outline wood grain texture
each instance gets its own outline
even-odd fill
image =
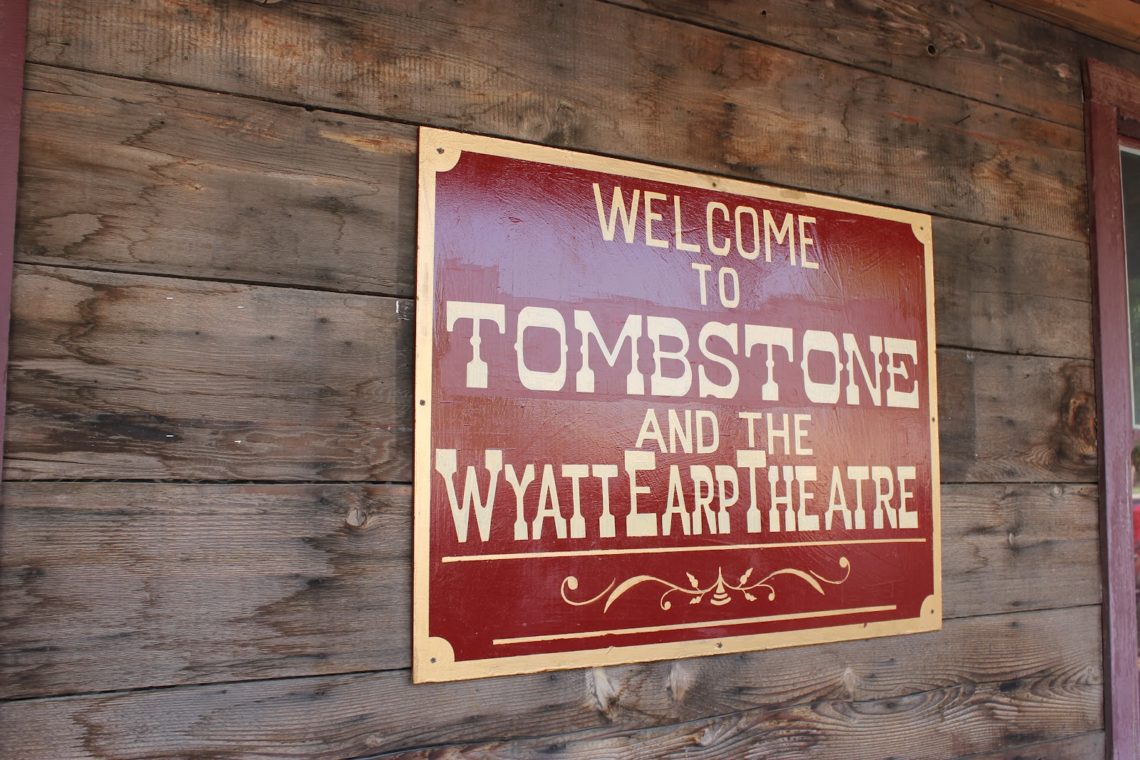
[[[411,464],[412,302],[397,299],[24,266],[15,283],[8,476],[57,478],[409,480]]]
[[[410,654],[411,490],[409,486],[201,486],[166,484],[10,484],[6,487],[0,537],[4,560],[0,575],[2,697],[382,669],[407,666]]]
[[[1093,482],[1097,481],[1097,437],[1095,391],[1092,365],[1088,362],[943,349],[938,351],[941,477],[944,482],[1057,482],[1070,481]]]
[[[959,753],[998,748],[1030,738],[1037,739],[1079,731],[1097,723],[1100,686],[1080,677],[1029,679],[1013,684],[945,688],[899,698],[856,703],[824,701],[784,709],[747,711],[683,724],[629,732],[618,727],[591,730],[564,736],[441,747],[398,754],[407,760],[446,757],[523,759],[537,756],[586,759],[602,757],[629,760],[647,757],[713,760],[807,758],[829,760],[888,760],[900,757],[935,760]],[[1020,718],[1013,727],[1003,717],[1014,713]]]
[[[1105,757],[1105,735],[1103,731],[1095,731],[1059,740],[1011,747],[993,752],[965,756],[959,760],[1089,760]]]
[[[531,748],[566,742],[566,748],[639,729],[654,729],[634,738],[641,747],[679,748],[667,737],[692,731],[692,721],[708,721],[709,731],[697,730],[725,752],[747,742],[772,751],[784,730],[821,747],[852,746],[882,732],[887,740],[916,742],[924,732],[943,755],[998,748],[1002,742],[1043,740],[1101,728],[1098,606],[950,621],[942,632],[808,648],[437,685],[410,685],[407,671],[180,688],[0,703],[0,743],[19,757],[185,757],[198,753],[218,757],[349,757],[415,748],[599,729],[600,735],[549,739]],[[50,751],[39,739],[53,736]]]
[[[205,278],[289,284],[349,291],[414,296],[415,276],[416,131],[414,127],[215,94],[32,65],[29,71],[18,250],[19,260]]]
[[[0,520],[0,542],[5,560],[0,573],[0,698],[52,695],[152,686],[324,674],[408,667],[410,654],[411,488],[404,486],[326,485],[224,485],[7,483]],[[1096,497],[1090,486],[948,486],[943,493],[944,603],[946,618],[1099,604]],[[877,648],[887,652],[893,644],[886,639]]]
[[[1134,1],[1122,0],[998,0],[1000,4],[1016,9],[1026,14],[1038,17],[1135,51],[1140,51],[1140,10]]]
[[[416,144],[414,127],[35,65],[30,70],[18,251],[19,261],[312,287],[410,297],[414,294]],[[1088,250],[1083,243],[941,218],[934,220],[938,338],[947,345],[1008,352],[1089,358],[1091,317]]]
[[[1092,314],[1089,251],[1085,244],[988,226],[934,218],[935,285],[937,338],[940,344],[991,351],[1061,357],[1092,358]]]
[[[411,480],[412,303],[396,299],[23,265],[15,282],[6,479]],[[1088,362],[943,349],[938,352],[943,479],[951,482],[998,481],[1090,482],[1095,480],[1095,426],[1090,433],[1091,371]]]
[[[395,1],[362,9],[296,2],[269,7],[238,1],[151,0],[95,5],[74,0],[44,0],[31,9],[29,57],[33,61],[244,94],[600,152],[870,200],[1083,241],[1086,236],[1083,149],[1079,130],[835,63],[640,12],[591,1],[451,4]]]
[[[1086,71],[1088,95],[1088,101],[1108,106],[1117,111],[1116,117],[1134,120],[1140,119],[1140,73],[1120,68],[1095,59],[1086,62]],[[1093,131],[1093,124],[1089,123],[1089,132]],[[1097,192],[1094,186],[1092,193]],[[1109,127],[1111,132],[1111,125],[1104,125]]]
[[[1030,484],[989,486],[975,485],[942,486],[944,616],[954,617],[1085,604],[1099,600],[1097,492],[1095,486]]]
[[[950,2],[946,0],[891,0],[873,3],[820,3],[809,0],[777,0],[761,3],[742,0],[696,3],[681,0],[613,0],[617,3],[792,49],[981,101],[1078,127],[1082,125],[1080,53],[1094,51],[1096,55],[1111,54],[1102,46],[1081,39],[1073,31],[1030,19],[1017,12],[980,1]]]

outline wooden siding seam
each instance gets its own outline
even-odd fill
[[[40,67],[94,75],[144,84],[188,90],[208,95],[220,95],[251,100],[269,104],[300,109],[309,112],[320,112],[416,127],[430,124],[396,117],[377,114],[372,112],[347,109],[324,105],[313,105],[304,101],[290,100],[252,93],[213,88],[188,82],[132,75],[118,71],[70,65],[56,62],[40,61],[29,57],[26,62],[27,68]],[[37,90],[51,94],[65,94],[50,90]]]
[[[212,277],[198,277],[182,274],[163,274],[97,267],[29,261],[16,261],[15,266],[17,273],[26,269],[48,274],[56,270],[76,272],[116,275],[129,278],[173,280],[204,285],[232,285],[240,287],[263,288],[278,290],[345,295],[368,299],[382,299],[414,303],[414,296],[394,295],[368,291],[361,292],[341,290],[277,282],[257,282],[246,280],[230,280]]]
[[[1086,2],[1069,3],[1077,8],[1086,8],[1085,12],[1067,9],[1064,2],[1041,3],[1041,2],[1028,3],[1024,0],[1013,2],[1009,0],[991,0],[996,5],[1018,13],[1026,18],[1044,22],[1061,29],[1069,30],[1083,38],[1108,44],[1128,52],[1136,48],[1129,48],[1128,44],[1135,45],[1139,40],[1119,35],[1120,30],[1113,27],[1111,23],[1103,21],[1099,23],[1091,17],[1096,15],[1098,10],[1094,1],[1092,11],[1087,9],[1090,3]],[[1108,9],[1101,6],[1100,14],[1104,14]],[[1030,9],[1037,10],[1035,14]],[[1095,36],[1101,33],[1105,36]]]
[[[17,253],[16,264],[21,267],[47,268],[142,277],[160,277],[187,281],[287,289],[337,295],[353,295],[357,296],[386,298],[403,301],[415,301],[414,294],[403,295],[396,292],[387,292],[376,290],[359,290],[343,288],[326,287],[302,283],[285,282],[247,278],[221,277],[217,276],[201,277],[176,273],[163,273],[125,269],[114,267],[94,266],[62,262],[63,263],[28,260]]]
[[[329,114],[365,120],[379,124],[390,124],[413,128],[432,125],[428,122],[407,120],[360,111],[324,106],[312,106],[300,101],[292,101],[239,92],[218,90],[191,84],[150,79],[123,74],[53,63],[29,61],[28,68],[31,73],[37,70],[59,70],[109,79],[127,81],[159,88],[168,88],[234,99],[238,102],[245,100],[259,102],[278,107],[302,110],[308,113]],[[979,226],[997,232],[1008,230],[1087,246],[1087,239],[1061,236],[1048,232],[1016,227],[913,207],[897,206],[930,214],[933,219]],[[701,169],[679,164],[656,162],[659,166],[748,181],[759,181],[749,177]],[[81,94],[30,85],[26,87],[26,91],[70,97],[85,97]],[[610,154],[586,149],[577,151],[606,157],[627,158],[620,154]],[[360,291],[329,288],[329,292],[372,294],[376,291]],[[775,186],[815,192],[812,188],[802,188],[791,185],[781,185],[769,182]],[[120,271],[125,274],[146,273],[135,270],[117,270],[109,269],[105,271]],[[239,283],[256,281],[250,280],[233,280]],[[615,0],[596,0],[605,3],[611,3]],[[652,164],[655,162],[642,160],[639,162]],[[269,281],[269,286],[281,283]],[[534,144],[543,144],[535,141],[528,141]],[[225,281],[220,278],[206,278]],[[939,88],[931,88],[942,93]],[[1063,124],[1059,126],[1073,128]]]
[[[372,291],[361,291],[326,288],[301,284],[207,277],[197,277],[184,274],[171,274],[133,271],[110,267],[83,266],[65,263],[26,261],[16,260],[15,265],[16,274],[26,269],[48,274],[57,270],[116,275],[131,278],[167,279],[202,284],[234,285],[241,287],[252,287],[278,290],[347,295],[370,299],[382,299],[412,303],[414,312],[415,297],[410,295],[396,295]],[[1001,357],[1019,357],[1088,362],[1090,357],[1075,355],[1011,350],[1007,351],[937,341],[936,349]],[[1067,299],[1081,304],[1088,303],[1091,309],[1091,300],[1087,302],[1079,299]],[[362,480],[358,482],[388,482]]]
[[[244,685],[273,684],[290,682],[307,679],[330,679],[360,676],[381,676],[402,671],[408,671],[410,684],[410,667],[403,667],[362,670],[349,670],[340,672],[242,679],[219,680],[173,684],[158,684],[149,686],[126,687],[110,689],[101,689],[46,695],[4,697],[0,698],[0,705],[40,702],[54,702],[71,701],[94,698],[121,697],[146,693],[167,693],[178,690],[199,689]]]
[[[1039,352],[1017,351],[1019,350],[1003,351],[938,341],[936,347],[941,350],[952,350],[957,351],[988,354],[998,356],[1033,357],[1033,358],[1052,359],[1067,361],[1091,361],[1088,356]]]
[[[1062,127],[1075,128],[1076,124],[1055,119],[1039,114],[1011,107],[1004,103],[983,99],[904,77],[860,65],[854,62],[826,56],[810,50],[782,44],[751,35],[742,30],[733,30],[668,12],[639,7],[624,0],[594,0],[597,2],[641,13],[661,19],[691,26],[812,58],[932,91],[938,92],[972,102],[1008,111]],[[1007,11],[1014,11],[999,2],[995,4]],[[302,0],[319,6],[323,3]],[[1018,15],[1034,18],[1019,11]]]
[[[361,110],[356,110],[325,105],[313,105],[302,101],[203,86],[177,80],[134,76],[111,70],[37,61],[29,58],[28,64],[121,79],[128,81],[190,90],[204,93],[242,98],[280,106],[339,115],[413,127],[425,126],[455,129],[437,119],[412,120]],[[820,192],[818,187],[756,178],[743,172],[735,173],[690,163],[672,163],[587,147],[558,145],[579,153],[638,162],[660,167],[699,172],[710,176],[754,182],[805,192]],[[1069,236],[1017,224],[1007,220],[1002,224],[961,215],[949,214],[926,207],[902,204],[896,199],[887,200],[849,192],[843,196],[887,207],[926,213],[933,217],[981,225],[997,230],[1011,230],[1039,235],[1049,238],[1087,244],[1087,236]],[[1079,132],[1078,128],[939,89],[894,78],[880,72],[863,72],[868,74],[967,101],[1074,132]],[[523,139],[516,135],[485,129],[461,129],[463,133],[493,137],[537,145],[550,144],[541,140]],[[679,23],[670,18],[642,12],[625,5],[615,5],[608,0],[590,0],[630,12]],[[748,43],[776,49],[799,56],[812,57],[805,52],[747,38]],[[826,58],[815,58],[831,65],[855,68]],[[731,37],[727,32],[697,25],[697,28]],[[301,3],[326,8],[322,3]]]
[[[1091,486],[1097,486],[1099,481],[1093,480],[1044,481],[1024,480],[991,481],[983,480],[952,480],[942,479],[939,483],[943,486],[959,487],[964,486],[1019,486],[1062,487]],[[51,481],[21,480],[12,479],[11,482],[32,483],[47,482]]]
[[[627,735],[653,731],[662,731],[717,722],[728,719],[782,712],[821,705],[839,705],[864,706],[898,702],[926,695],[943,693],[964,687],[976,690],[988,687],[1001,689],[1010,681],[964,681],[959,683],[897,695],[864,699],[850,699],[828,698],[783,704],[766,705],[694,718],[682,721],[629,727]],[[560,733],[502,738],[483,738],[473,741],[464,741],[402,747],[377,755],[358,756],[356,760],[376,760],[428,749],[460,748],[471,745],[480,745],[499,742],[511,743],[539,742],[549,739],[561,744],[571,742],[577,737],[588,737],[613,728],[593,726]],[[1014,680],[1020,685],[1053,682],[1052,670],[1038,675]],[[1087,681],[1088,686],[1102,686],[1103,678],[1093,678]],[[1077,734],[1095,733],[1103,728],[1103,723],[1101,728]],[[1047,742],[1052,743],[1067,737],[1058,737]]]
[[[892,702],[963,688],[978,689],[986,687],[1000,689],[1011,682],[1020,685],[1054,681],[1056,673],[1054,669],[1047,669],[1031,675],[1010,680],[959,681],[946,685],[889,695],[856,699],[831,698],[811,699],[764,705],[701,716],[674,722],[658,722],[628,726],[630,733],[652,730],[666,730],[736,717],[772,713],[823,704],[870,705]],[[236,681],[228,681],[200,684],[165,685],[106,691],[36,697],[24,697],[0,700],[0,705],[78,701],[86,699],[107,700],[146,693],[163,693],[230,686],[289,683],[381,675],[409,669],[402,668],[374,671],[363,671]],[[425,745],[419,744],[392,749],[378,755],[368,755],[363,757],[382,757],[435,747],[451,747],[500,741],[509,742],[540,741],[547,738],[572,739],[576,736],[587,736],[607,727],[590,726],[570,731],[551,734],[518,735],[507,737],[484,737],[474,740]],[[1090,677],[1086,683],[1094,686],[1103,684],[1102,674],[1090,665],[1083,669]],[[1024,613],[1003,613],[1015,617]],[[411,688],[426,688],[422,685]]]
[[[1017,751],[1032,750],[1038,747],[1048,748],[1057,744],[1086,737],[1093,737],[1104,733],[1104,728],[1089,730],[1041,741],[1030,742],[1025,744],[1009,745],[1001,749],[1007,751]],[[994,751],[984,751],[980,753],[972,753],[968,755],[959,756],[954,760],[983,760],[994,757]]]
[[[0,705],[9,704],[56,701],[125,696],[134,694],[244,685],[273,684],[311,679],[380,676],[402,672],[408,673],[408,682],[411,686],[411,666],[347,670],[283,676],[244,678],[159,684],[148,686],[125,687],[33,695],[0,697]],[[1013,611],[1005,610],[964,615],[949,615],[944,617],[944,621],[962,621],[1052,613],[1065,611],[1100,609],[1102,605],[1097,603],[1046,607],[1026,607]],[[888,697],[870,697],[862,699],[825,701],[841,701],[847,704],[871,704],[888,699],[899,699],[937,692],[955,686],[941,686]],[[678,724],[715,718],[767,708],[757,707],[684,721]],[[962,681],[959,685],[992,685],[1006,683],[1003,681]],[[821,700],[811,700],[780,706],[790,708],[808,705]],[[546,735],[514,738],[541,738]],[[807,652],[810,647],[797,647]],[[660,663],[665,661],[649,661]]]
[[[73,485],[99,483],[109,485],[144,485],[152,483],[156,485],[229,485],[240,488],[244,485],[316,485],[323,488],[344,487],[360,487],[360,485],[413,485],[411,480],[394,481],[390,480],[340,480],[334,481],[270,479],[256,480],[245,479],[237,480],[203,480],[199,477],[42,477],[9,477],[4,482],[37,485]],[[1058,481],[1056,485],[1081,485],[1080,481]],[[22,461],[28,461],[29,457],[22,457]],[[1025,481],[1016,481],[1020,486]]]
[[[293,480],[268,478],[261,479],[206,480],[198,478],[70,478],[43,478],[13,477],[5,479],[5,483],[40,485],[122,484],[127,485],[178,485],[227,486],[237,487],[246,486],[318,486],[322,487],[399,486],[412,486],[411,480],[324,480],[302,479]],[[1081,485],[1080,481],[1058,481],[1055,485]],[[30,457],[21,457],[20,461],[30,461]],[[1025,481],[1016,481],[1020,486]]]
[[[1019,608],[1015,611],[1007,610],[997,610],[989,612],[978,612],[964,615],[951,613],[942,618],[947,621],[952,620],[960,621],[982,619],[1026,613],[1040,613],[1057,612],[1067,610],[1075,610],[1098,609],[1102,607],[1102,603],[1084,603],[1068,605],[1062,604],[1047,607],[1039,606]]]

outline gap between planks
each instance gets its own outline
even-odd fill
[[[1073,124],[1011,107],[1002,103],[985,100],[941,87],[867,67],[854,62],[829,57],[809,49],[802,49],[765,39],[740,31],[719,27],[711,23],[703,23],[699,20],[648,8],[637,7],[621,0],[595,0],[604,4],[634,12],[641,13],[668,21],[686,25],[773,48],[838,65],[896,81],[1018,114],[1066,128],[1076,128]],[[1010,8],[998,2],[1004,10],[1029,18],[1041,19]],[[311,0],[297,0],[308,4],[320,6],[325,4]]]
[[[103,698],[153,692],[169,692],[225,686],[242,686],[262,684],[280,684],[293,682],[376,676],[400,672],[412,672],[410,667],[361,670],[308,675],[172,684],[79,692],[46,696],[18,697],[0,699],[0,704],[65,701],[96,697]],[[848,704],[871,704],[888,699],[897,700],[941,691],[954,686],[944,686],[908,692],[894,696],[860,699],[836,700]],[[682,726],[717,718],[768,709],[768,705],[748,709],[710,715],[660,726]],[[1017,616],[1038,612],[1035,610],[1023,610],[1015,612],[986,613],[959,619],[987,618],[997,616]],[[1058,608],[1049,611],[1088,609],[1099,608],[1100,604],[1085,604]],[[810,705],[820,700],[809,700],[780,705],[780,710]],[[975,686],[1000,685],[1005,681],[972,681]],[[511,737],[511,741],[542,738],[546,735]],[[593,670],[598,668],[574,668],[564,670]],[[648,664],[666,661],[650,661],[636,664]],[[489,681],[496,680],[484,678],[476,680]]]
[[[628,733],[633,734],[654,730],[666,730],[698,725],[737,716],[742,716],[769,711],[787,711],[823,703],[839,703],[847,705],[869,705],[890,701],[899,701],[919,696],[938,693],[958,687],[954,685],[921,690],[893,696],[868,699],[830,699],[803,701],[786,704],[760,706],[736,711],[712,714],[673,723],[666,723],[630,728]],[[366,756],[356,760],[379,760],[411,752],[435,749],[461,748],[467,745],[483,745],[496,743],[511,744],[541,741],[549,739],[571,740],[579,736],[589,736],[598,732],[597,726],[562,733],[506,737],[485,738],[470,742],[449,742],[399,748],[377,755]],[[1037,743],[1047,745],[1069,738],[1099,733],[1104,729],[1099,729]],[[1000,687],[1005,681],[979,681],[970,683],[976,687]],[[985,758],[994,754],[990,751],[958,758],[958,760],[967,760],[971,757]],[[1016,679],[1022,681],[1031,679]]]
[[[381,116],[364,111],[324,106],[314,106],[304,102],[216,89],[164,79],[152,79],[61,64],[29,61],[28,65],[94,75],[117,79],[262,102],[280,106],[297,108],[314,113],[327,113],[366,119],[380,123],[397,124],[417,128],[423,126],[437,127],[436,123]],[[576,153],[636,162],[647,165],[702,174],[706,176],[730,179],[809,193],[819,193],[814,187],[763,182],[741,175],[727,174],[689,165],[629,158],[623,155],[581,148],[558,148]],[[878,206],[914,211],[946,220],[974,224],[996,230],[1011,230],[1069,242],[1088,244],[1087,237],[1071,237],[1009,224],[1004,226],[964,216],[936,213],[921,207],[891,204],[858,196],[833,196],[847,198]],[[944,93],[961,99],[1030,119],[1056,124],[1049,120],[953,93]],[[498,133],[463,129],[464,134],[483,135],[525,144],[542,145],[547,144]],[[917,84],[876,72],[870,72],[887,79],[943,93],[940,89]],[[328,289],[332,292],[354,294],[358,291],[341,291]],[[830,64],[843,65],[825,58],[817,58]],[[812,57],[800,51],[789,49],[785,51]],[[1059,126],[1076,131],[1074,126],[1059,124]],[[319,7],[325,7],[320,3],[307,3]],[[626,6],[616,6],[635,12]]]

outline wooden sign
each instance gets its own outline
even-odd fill
[[[414,573],[414,680],[433,681],[741,651],[933,630],[942,625],[931,222],[925,215],[739,181],[506,141],[425,129],[420,134]]]

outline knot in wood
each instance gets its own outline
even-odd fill
[[[364,525],[367,519],[367,513],[361,506],[355,505],[349,509],[345,521],[347,525],[354,528],[358,528]]]

